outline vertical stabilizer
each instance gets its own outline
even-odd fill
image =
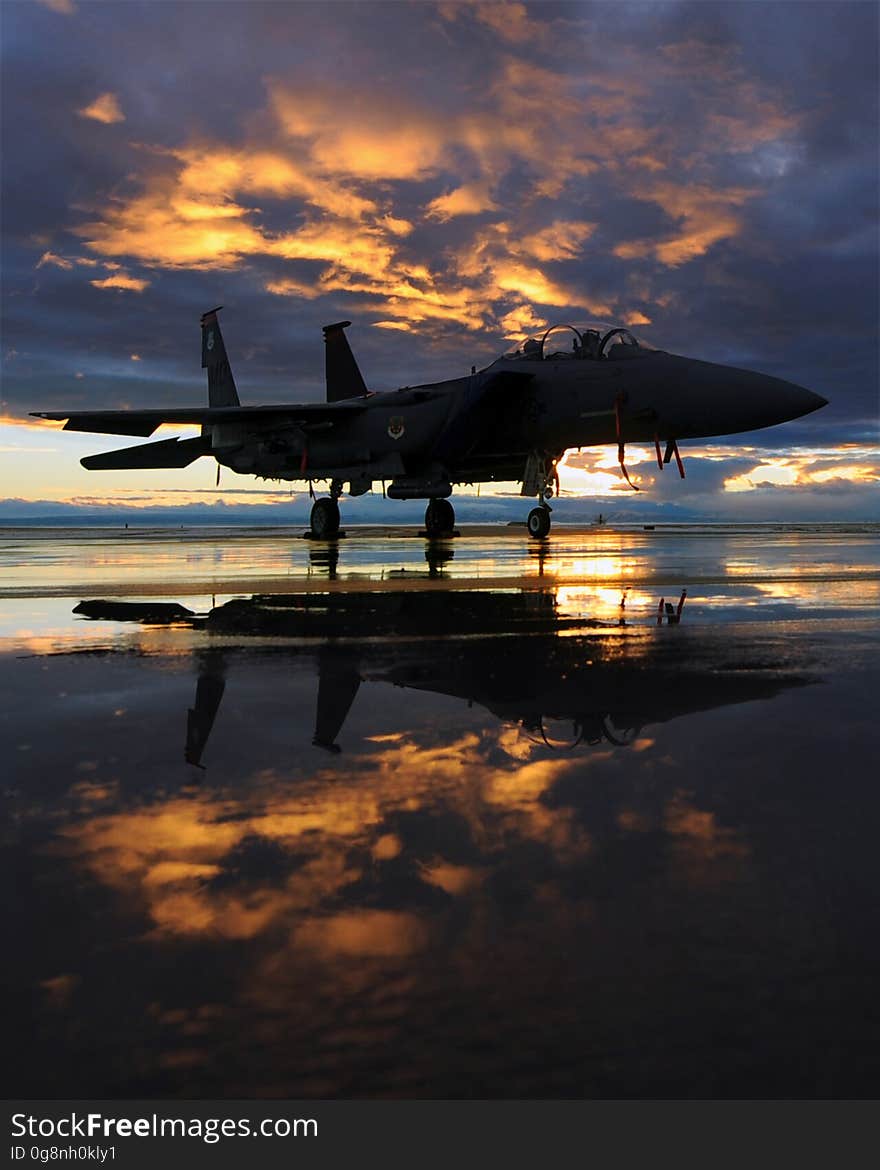
[[[328,402],[367,396],[368,392],[359,368],[351,350],[344,331],[352,322],[344,321],[323,327],[326,350],[325,355],[326,395]]]
[[[201,316],[202,344],[202,368],[208,368],[208,398],[210,407],[237,406],[240,402],[222,336],[217,315],[222,305]]]
[[[319,658],[319,675],[316,720],[313,744],[334,752],[341,751],[335,741],[346,719],[358,691],[361,680],[355,663],[347,658],[339,659],[330,652],[324,652]]]

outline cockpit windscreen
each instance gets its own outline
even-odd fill
[[[616,360],[642,356],[656,348],[643,339],[637,339],[627,328],[592,322],[581,329],[563,324],[553,325],[540,337],[531,338],[525,341],[515,350],[505,355],[508,360],[523,361],[572,360]]]

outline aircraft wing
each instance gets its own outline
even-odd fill
[[[289,424],[300,422],[332,422],[366,409],[364,400],[329,403],[314,403],[291,405],[175,408],[167,409],[90,411],[31,412],[31,416],[54,421],[66,420],[64,430],[148,437],[163,423],[206,425],[221,423],[252,423]]]

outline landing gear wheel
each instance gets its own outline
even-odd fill
[[[321,498],[314,503],[310,516],[310,526],[312,535],[317,539],[332,539],[338,534],[340,523],[340,513],[337,501],[331,498]]]
[[[446,499],[440,498],[435,498],[430,500],[425,513],[425,528],[428,535],[432,537],[453,532],[455,521],[455,514],[453,505]]]
[[[551,525],[551,521],[549,509],[540,506],[531,510],[528,516],[527,523],[529,534],[535,538],[543,538],[547,536],[550,530]]]

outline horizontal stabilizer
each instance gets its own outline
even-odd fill
[[[66,420],[64,430],[148,437],[162,424],[211,425],[225,423],[232,423],[257,426],[320,421],[333,422],[348,414],[363,411],[365,402],[356,400],[349,402],[254,406],[204,407],[159,409],[68,412],[31,412],[31,416],[54,421]]]
[[[184,468],[200,457],[211,453],[211,438],[199,437],[182,440],[174,438],[103,453],[81,459],[82,466],[90,470]]]

